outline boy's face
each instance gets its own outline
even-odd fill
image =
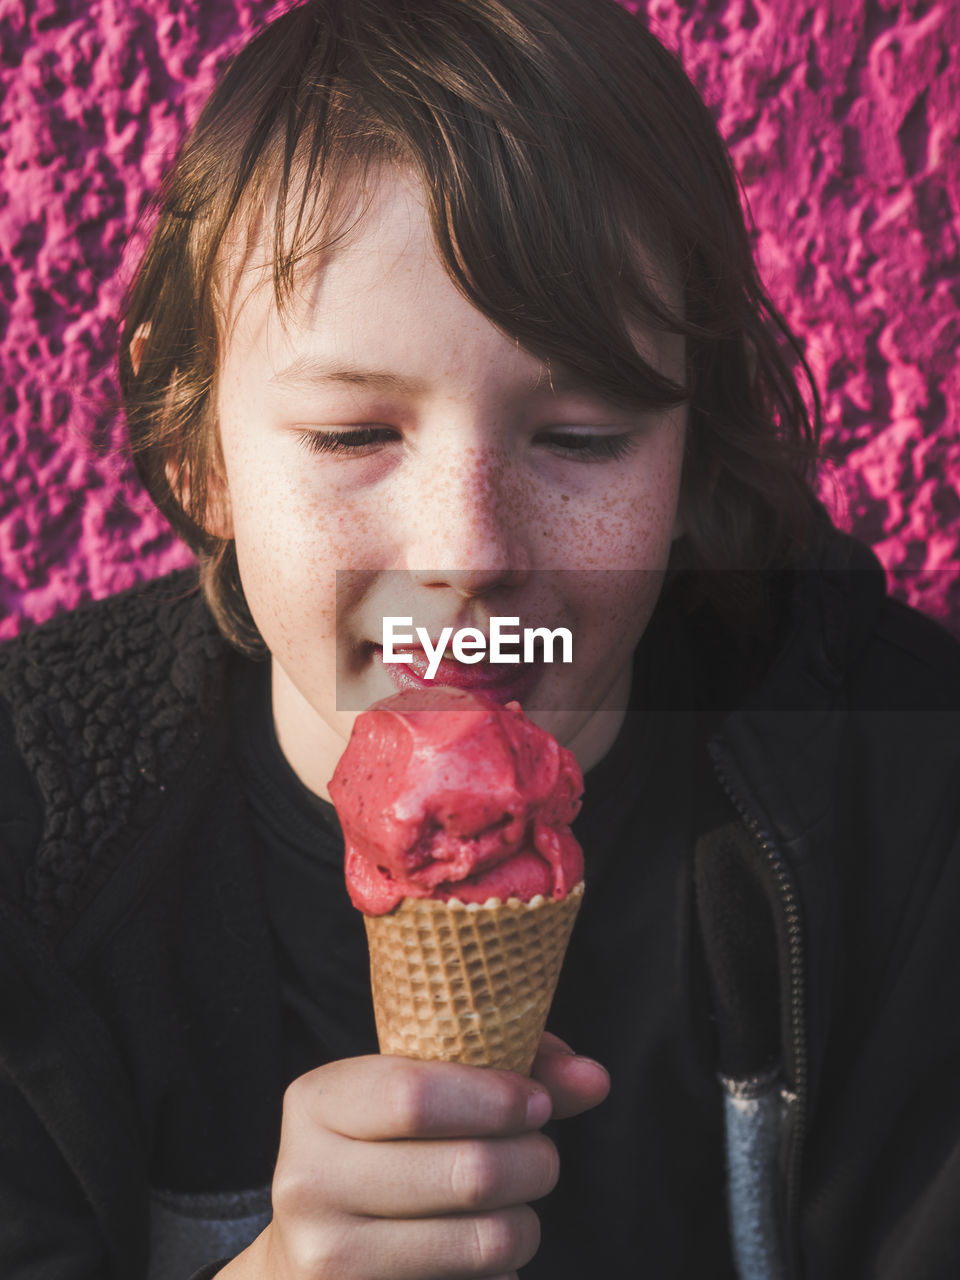
[[[304,782],[322,796],[359,709],[398,690],[398,678],[416,683],[424,665],[389,667],[382,659],[383,616],[409,616],[435,640],[443,627],[488,629],[490,616],[520,617],[520,626],[568,627],[573,636],[574,662],[515,667],[444,665],[436,682],[476,683],[503,700],[520,695],[535,719],[575,751],[586,769],[606,752],[620,724],[630,683],[631,655],[655,605],[677,523],[685,411],[646,413],[618,410],[525,352],[462,297],[440,263],[419,190],[401,175],[385,170],[360,221],[303,285],[295,307],[280,319],[270,283],[246,272],[224,344],[217,395],[227,489],[220,532],[235,536],[241,579],[253,617],[272,653],[274,710],[281,747]],[[668,375],[683,380],[683,342],[673,337],[638,335],[638,347]]]

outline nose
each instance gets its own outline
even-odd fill
[[[472,446],[432,470],[424,480],[409,507],[412,526],[406,539],[406,568],[416,582],[425,586],[450,588],[463,598],[479,597],[503,587],[520,585],[532,569],[527,523],[529,512],[505,458],[491,448]]]

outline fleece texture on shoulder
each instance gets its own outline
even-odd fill
[[[115,837],[124,830],[128,846],[131,823],[146,827],[169,782],[187,766],[210,708],[223,696],[224,642],[197,589],[195,572],[183,572],[67,614],[31,631],[0,649],[0,696],[9,706],[20,754],[39,787],[43,804],[43,830],[39,848],[25,875],[28,912],[43,929],[58,932],[66,928],[99,883],[109,875],[121,850]]]

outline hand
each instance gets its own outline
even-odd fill
[[[510,1072],[384,1056],[358,1058],[331,1063],[296,1080],[285,1095],[280,1149],[273,1185],[273,1221],[249,1248],[218,1274],[225,1280],[441,1280],[504,1277],[531,1259],[539,1245],[539,1223],[529,1204],[552,1190],[559,1172],[555,1145],[538,1131],[548,1118],[575,1115],[601,1102],[610,1084],[603,1068],[577,1056],[558,1038],[548,1034],[542,1040],[531,1079]]]
[[[552,1098],[552,1119],[570,1118],[591,1109],[603,1101],[609,1092],[610,1082],[605,1068],[594,1060],[576,1055],[573,1049],[561,1039],[549,1032],[544,1032],[531,1072],[532,1078],[542,1083]]]

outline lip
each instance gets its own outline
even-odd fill
[[[443,686],[483,693],[502,704],[512,701],[524,702],[541,678],[542,670],[540,663],[500,664],[495,665],[488,662],[465,664],[448,657],[442,658],[432,679],[425,678],[429,663],[424,651],[413,646],[403,646],[413,654],[410,662],[384,663],[382,645],[373,645],[374,654],[398,690],[427,688]]]

